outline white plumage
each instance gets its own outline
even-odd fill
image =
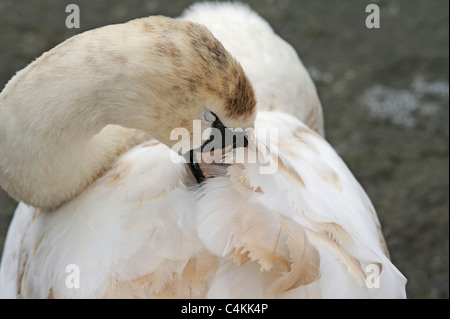
[[[270,158],[277,163],[278,169],[275,174],[260,174],[261,162],[230,165],[226,175],[210,179],[199,187],[192,185],[192,177],[183,164],[173,163],[169,157],[177,155],[164,145],[152,140],[136,146],[118,158],[111,169],[85,189],[81,194],[51,213],[19,203],[7,236],[0,272],[0,297],[73,298],[129,297],[289,298],[404,298],[406,280],[389,259],[378,219],[370,200],[341,159],[323,137],[323,123],[320,104],[312,81],[292,48],[272,32],[269,25],[245,6],[232,4],[199,4],[187,11],[182,18],[205,24],[242,65],[253,85],[258,99],[256,128],[277,128],[279,142],[266,146],[271,147]],[[68,288],[66,266],[76,264],[80,271],[80,288]],[[371,266],[381,270],[378,285],[371,287]],[[256,131],[252,150],[265,148],[262,137]]]

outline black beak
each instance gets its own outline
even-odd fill
[[[227,146],[231,145],[235,148],[248,146],[248,141],[247,137],[243,131],[234,132],[230,129],[224,126],[222,122],[217,118],[212,127],[213,131],[210,137],[201,147],[201,151],[204,152],[205,148],[209,151],[225,148]]]
[[[205,177],[203,173],[199,164],[194,159],[194,150],[190,150],[188,154],[189,158],[187,162],[189,168],[192,173],[198,184],[202,183],[205,179]]]
[[[225,127],[221,121],[217,118],[212,127],[212,133],[210,137],[202,146],[195,150],[190,151],[184,155],[189,168],[196,180],[200,184],[205,180],[205,176],[202,170],[200,165],[195,157],[195,152],[208,152],[216,150],[225,148],[227,146],[232,145],[233,149],[239,147],[248,147],[248,141],[247,137],[244,132],[235,132]]]

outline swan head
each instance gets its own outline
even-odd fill
[[[148,69],[153,74],[145,74],[145,67],[136,68],[143,78],[138,80],[143,92],[150,92],[154,95],[147,97],[149,114],[147,123],[141,123],[141,127],[155,138],[186,158],[198,182],[202,180],[202,173],[200,167],[192,165],[193,150],[201,150],[214,139],[216,150],[230,144],[228,131],[238,129],[240,133],[253,128],[256,110],[256,101],[253,88],[242,67],[204,25],[162,17],[151,17],[130,22],[140,24],[144,29],[149,28],[149,32],[159,34],[152,42],[152,48],[142,48],[148,55]],[[208,132],[211,127],[223,135],[221,139],[217,139],[216,131],[212,139]],[[217,145],[218,140],[222,141],[222,145]],[[144,88],[147,82],[149,89]],[[155,97],[155,87],[157,92]]]
[[[253,127],[255,118],[256,102],[254,91],[250,82],[241,66],[212,34],[206,27],[195,23],[162,17],[152,17],[135,21],[145,24],[155,22],[151,31],[163,34],[155,39],[148,58],[152,66],[148,69],[159,77],[155,80],[148,75],[144,82],[139,81],[141,86],[150,77],[149,84],[153,89],[146,91],[154,93],[156,86],[158,97],[149,96],[150,119],[147,131],[158,140],[170,147],[180,144],[180,140],[174,137],[178,131],[188,131],[190,138],[188,144],[181,141],[184,151],[188,148],[195,149],[201,147],[200,139],[195,138],[200,126],[202,134],[209,128],[224,128],[245,130]],[[209,139],[203,135],[203,141]]]

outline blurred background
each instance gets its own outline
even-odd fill
[[[342,157],[365,189],[376,207],[393,262],[408,279],[407,292],[409,298],[449,298],[449,61],[449,2],[445,0],[401,1],[397,0],[375,1],[349,0],[345,1],[323,0],[255,0],[246,2],[273,26],[275,31],[296,49],[316,84],[324,109],[327,139]],[[0,89],[19,70],[43,53],[74,34],[100,26],[127,21],[134,18],[157,14],[176,17],[194,1],[182,0],[93,1],[29,0],[0,0]],[[7,230],[17,203],[0,190],[0,255]],[[80,29],[67,29],[65,8],[70,2],[80,6]],[[371,2],[380,7],[380,29],[367,29],[365,8]]]

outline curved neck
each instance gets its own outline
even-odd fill
[[[142,131],[170,147],[174,142],[170,138],[170,132],[177,127],[187,128],[192,133],[192,119],[199,119],[204,107],[211,107],[223,120],[232,119],[232,123],[245,128],[253,117],[254,103],[253,91],[241,67],[205,27],[189,22],[160,17],[148,17],[123,24],[107,26],[74,36],[46,53],[14,76],[0,95],[0,185],[15,199],[40,208],[53,209],[77,195],[101,174],[122,153],[131,147],[148,138]]]
[[[128,118],[127,108],[109,108],[105,110],[102,105],[91,104],[88,108],[79,101],[69,105],[46,103],[31,94],[24,101],[25,91],[19,102],[13,97],[8,97],[6,89],[0,96],[0,185],[15,199],[36,207],[50,210],[58,207],[78,194],[96,179],[104,170],[108,169],[117,157],[132,147],[151,137],[142,131],[109,124],[127,125],[119,119]],[[28,81],[19,76],[16,80]],[[14,80],[7,86],[14,85]]]
[[[84,33],[69,39],[43,55],[13,77],[0,95],[0,184],[14,199],[42,209],[53,209],[77,195],[111,164],[119,155],[133,146],[150,137],[139,130],[155,133],[152,129],[161,124],[158,116],[162,102],[158,95],[162,87],[150,78],[157,72],[151,63],[154,39],[158,34],[148,35],[140,22],[110,26]],[[159,68],[162,63],[153,63]],[[130,34],[141,35],[134,38]],[[106,126],[112,124],[123,126]]]

